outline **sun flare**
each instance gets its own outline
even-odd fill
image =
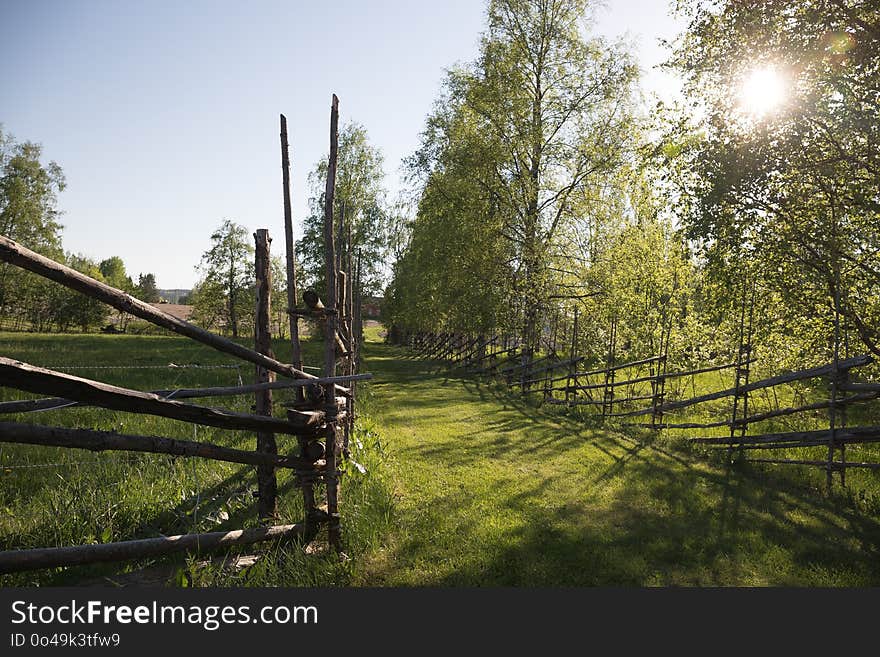
[[[769,66],[755,69],[746,75],[740,91],[740,98],[742,109],[756,117],[762,117],[776,110],[784,103],[787,93],[785,78],[774,68]]]

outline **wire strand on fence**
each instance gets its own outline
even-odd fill
[[[92,465],[110,460],[119,463],[133,463],[143,458],[139,456],[120,456],[116,457],[100,456],[96,455],[96,459],[89,461],[69,461],[65,462],[24,464],[18,463],[0,463],[0,470],[6,471],[60,467],[68,467],[82,465]]]
[[[66,365],[62,366],[46,365],[39,366],[47,369],[60,370],[83,369],[188,369],[240,369],[241,365],[227,364],[204,365],[198,364],[185,364],[179,365],[172,362],[167,365]]]

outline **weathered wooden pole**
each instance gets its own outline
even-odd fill
[[[287,121],[283,113],[280,117],[281,127],[281,139],[283,194],[285,234],[288,314],[290,331],[291,349],[291,358],[293,366],[301,370],[303,365],[299,331],[299,317],[291,312],[297,307],[297,283],[295,246],[293,235],[290,183],[290,168]],[[316,531],[316,507],[313,484],[309,481],[303,481],[301,485],[307,534],[310,538]],[[309,441],[304,437],[298,437],[300,453],[303,457],[307,454]],[[304,402],[304,391],[301,387],[296,392],[296,402]]]
[[[363,339],[362,330],[361,305],[361,256],[360,249],[358,249],[356,261],[356,272],[353,287],[350,295],[352,306],[351,357],[351,365],[349,375],[354,375],[359,371],[360,363],[361,344]],[[350,395],[348,399],[348,414],[351,433],[354,429],[356,396],[357,385],[352,383]]]
[[[335,376],[336,368],[336,340],[339,310],[337,297],[336,254],[335,250],[333,212],[337,166],[338,144],[338,97],[333,93],[331,108],[330,133],[330,149],[325,194],[324,219],[324,249],[327,291],[327,330],[325,334],[325,356],[324,375]],[[337,467],[339,452],[337,429],[337,410],[334,391],[331,387],[325,387],[326,411],[326,460],[327,464],[325,479],[327,492],[328,538],[331,548],[341,551],[340,525],[338,507],[339,481]]]
[[[254,235],[255,241],[255,270],[256,292],[255,329],[255,351],[274,358],[271,343],[270,319],[271,315],[271,282],[270,249],[271,239],[267,229],[258,229]],[[277,514],[277,482],[274,468],[270,466],[258,466],[257,471],[258,495],[257,511],[259,519],[268,524]],[[255,392],[255,410],[258,415],[272,417],[272,392],[268,388]],[[277,454],[277,446],[274,433],[258,432],[256,438],[258,452]],[[255,376],[255,384],[270,383],[273,377],[269,371],[257,365]]]
[[[311,475],[319,471],[323,464],[302,458],[261,453],[225,447],[219,445],[155,436],[134,435],[88,429],[79,429],[6,422],[0,422],[0,443],[24,444],[89,450],[94,452],[109,451],[126,451],[165,454],[182,457],[197,458],[259,466],[263,465],[300,470]]]
[[[41,368],[0,356],[0,385],[39,394],[47,394],[94,406],[131,413],[153,415],[203,425],[235,430],[264,431],[289,434],[296,433],[296,427],[286,421],[274,418],[235,412],[223,409],[190,404],[163,398],[156,394],[137,391]]]
[[[358,250],[357,259],[357,267],[355,287],[355,314],[354,323],[355,327],[354,331],[355,337],[355,372],[359,371],[359,359],[363,339],[362,306],[362,263],[360,250]],[[354,389],[351,393],[354,394]]]
[[[51,568],[152,557],[187,551],[202,553],[237,545],[246,545],[269,540],[288,538],[303,534],[303,525],[284,525],[278,526],[199,534],[191,534],[133,540],[120,542],[62,547],[0,551],[0,573],[7,573],[45,568]]]
[[[345,240],[346,234],[345,234],[346,206],[346,200],[342,199],[338,216],[338,221],[334,232],[335,242],[336,266],[336,272],[344,272],[344,256],[346,248]],[[341,299],[343,293],[344,285],[341,285],[337,300]]]
[[[602,412],[602,416],[606,417],[613,412],[615,372],[614,363],[616,356],[617,319],[615,315],[611,321],[609,336],[608,351],[606,359],[606,369],[604,375],[604,382]]]
[[[828,493],[831,493],[833,482],[835,440],[837,432],[837,408],[838,388],[841,376],[841,372],[839,367],[840,359],[840,280],[839,267],[836,267],[834,303],[835,309],[834,329],[833,368],[830,379],[830,386],[829,425],[826,482]],[[842,485],[845,481],[845,465],[842,471]]]
[[[346,226],[346,242],[347,246],[346,259],[346,268],[347,274],[345,279],[346,283],[345,300],[346,329],[349,345],[349,359],[350,367],[346,374],[350,375],[354,373],[354,361],[357,351],[355,335],[355,314],[354,310],[355,302],[354,296],[355,274],[353,266],[352,237],[350,221]]]
[[[290,183],[287,121],[283,113],[280,117],[281,125],[281,141],[284,215],[285,233],[287,288],[287,296],[288,310],[293,310],[296,306],[297,278],[296,274],[295,251],[293,235]],[[291,361],[294,368],[301,370],[303,365],[298,325],[298,317],[288,312],[290,330],[291,348]],[[303,400],[303,392],[300,388],[296,393],[297,402]]]
[[[345,316],[344,328],[348,349],[344,374],[351,375],[355,373],[355,362],[357,350],[354,334],[354,302],[353,298],[354,274],[352,267],[352,245],[351,222],[350,220],[344,224],[346,249],[344,258],[346,273],[343,278],[341,287],[343,293],[341,307]],[[343,453],[348,458],[350,440],[354,427],[354,400],[353,395],[347,399],[347,417],[344,428]]]
[[[345,364],[351,351],[351,347],[348,332],[348,323],[345,311],[347,304],[346,296],[347,286],[347,276],[345,271],[341,269],[336,270],[338,288],[337,293],[338,318],[337,329],[337,334],[344,347],[341,355],[338,351],[336,355],[345,357],[342,364],[342,374],[348,374]]]
[[[163,399],[173,399],[177,401],[184,399],[243,395],[265,390],[299,388],[332,382],[323,377],[316,379],[286,379],[264,383],[224,387],[159,389],[148,392]],[[0,414],[24,413],[56,409],[62,407],[89,406],[89,403],[73,401],[60,397],[0,402]],[[333,377],[332,383],[340,383],[372,379],[372,373],[358,375]]]
[[[576,385],[578,381],[574,376],[576,369],[576,365],[575,360],[577,351],[578,323],[579,318],[578,313],[579,309],[575,306],[574,314],[571,338],[570,353],[570,358],[571,364],[569,365],[566,382],[565,396],[566,404],[570,404],[571,398],[571,388],[573,381]]]

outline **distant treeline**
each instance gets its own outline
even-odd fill
[[[0,126],[0,233],[39,253],[65,264],[91,277],[124,290],[146,302],[155,302],[160,300],[154,273],[139,274],[137,284],[130,277],[121,258],[115,255],[99,262],[85,255],[66,252],[63,247],[56,194],[65,188],[65,180],[61,167],[55,162],[41,163],[42,146],[29,142],[19,143]],[[106,325],[110,318],[110,311],[104,304],[8,264],[0,264],[0,328],[5,330],[58,331],[82,330],[87,331]],[[114,323],[125,326],[126,318],[115,318]]]

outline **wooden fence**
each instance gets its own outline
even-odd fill
[[[353,293],[355,259],[345,237],[346,226],[341,216],[338,227],[332,215],[337,153],[338,100],[334,94],[331,108],[330,155],[324,222],[327,282],[326,306],[319,300],[297,309],[289,180],[289,166],[286,118],[281,115],[281,143],[289,308],[293,363],[284,363],[273,358],[268,324],[271,315],[270,236],[264,228],[255,233],[255,265],[257,288],[254,350],[207,331],[34,252],[4,236],[0,236],[0,259],[104,302],[117,309],[257,366],[254,385],[143,392],[71,375],[0,356],[0,385],[51,397],[0,404],[0,414],[23,413],[54,408],[88,405],[130,413],[146,414],[230,430],[247,430],[256,432],[256,451],[247,451],[210,443],[102,431],[86,428],[66,428],[14,422],[0,422],[0,442],[82,449],[144,452],[247,464],[257,468],[258,497],[257,510],[261,528],[142,539],[102,544],[0,551],[0,573],[24,570],[150,557],[184,551],[205,551],[290,537],[313,541],[323,525],[327,527],[329,544],[338,551],[341,546],[338,504],[340,458],[345,456],[355,417],[356,383],[372,376],[358,373],[360,329],[359,299]],[[306,316],[321,323],[325,333],[323,377],[303,372],[297,319]],[[296,524],[274,524],[278,520],[276,469],[291,469],[303,494],[304,518]],[[242,395],[255,394],[255,413],[242,413],[180,401],[186,399]],[[283,419],[273,416],[272,390],[292,388],[296,394]],[[274,435],[278,433],[296,436],[301,453],[294,456],[278,454]],[[314,486],[323,485],[326,490],[326,506],[318,506]],[[338,361],[344,370],[337,375]]]
[[[446,360],[457,370],[491,377],[528,395],[541,395],[542,403],[595,409],[598,415],[632,426],[657,430],[725,430],[725,435],[684,436],[694,444],[724,449],[751,462],[822,467],[826,470],[828,487],[832,485],[832,474],[838,472],[843,485],[848,468],[880,469],[880,463],[847,460],[846,446],[880,442],[880,426],[846,426],[847,408],[880,399],[880,383],[854,383],[851,372],[875,362],[869,354],[846,358],[839,357],[839,333],[835,335],[835,360],[817,367],[782,373],[759,380],[750,380],[755,359],[752,349],[750,321],[742,317],[739,342],[735,357],[729,362],[668,371],[669,328],[664,329],[660,354],[628,362],[615,362],[612,337],[605,365],[591,369],[578,368],[586,359],[577,355],[574,337],[568,355],[560,355],[555,345],[549,345],[542,357],[522,359],[520,345],[510,339],[450,333],[441,334],[400,332],[403,340],[419,357]],[[775,391],[784,385],[819,380],[829,389],[828,398],[755,412],[749,407],[756,391]],[[828,411],[826,428],[779,432],[749,432],[768,420],[792,416],[806,417],[819,411]],[[734,385],[687,397],[682,384],[671,394],[673,384],[714,372],[732,372]],[[809,456],[745,457],[746,452],[820,448],[826,450],[824,458]],[[682,419],[679,414],[696,410],[702,417],[697,420]],[[719,400],[732,401],[726,412],[710,404]],[[578,329],[575,315],[573,336]]]

